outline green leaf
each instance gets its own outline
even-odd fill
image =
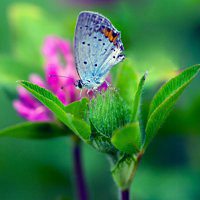
[[[112,77],[113,81],[112,80],[113,85],[117,88],[119,92],[121,97],[126,101],[127,105],[130,105],[131,109],[132,107],[133,101],[135,93],[137,89],[138,83],[138,78],[131,60],[127,59],[124,60],[124,61],[114,68],[113,69],[112,73],[113,71],[114,76]],[[115,77],[117,78],[114,78]]]
[[[90,127],[85,121],[81,119],[77,119],[74,115],[65,112],[65,107],[62,103],[54,94],[47,90],[38,86],[38,85],[30,83],[30,82],[22,80],[23,81],[19,81],[19,84],[25,88],[30,92],[41,102],[54,113],[56,117],[68,127],[76,134],[84,140],[88,140],[91,133]]]
[[[153,99],[151,104],[147,123],[146,128],[146,137],[144,147],[145,149],[155,135],[162,124],[170,112],[172,108],[184,90],[197,75],[199,73],[200,65],[196,65],[191,67],[190,67],[185,70],[181,73],[167,82],[167,83],[162,86]]]
[[[139,124],[140,123],[136,122],[134,123],[128,124],[122,128],[115,130],[112,137],[111,141],[114,146],[118,149],[123,152],[131,155],[137,152],[139,152],[141,145],[141,136]]]
[[[125,156],[120,159],[111,171],[112,173],[113,178],[117,185],[121,190],[124,190],[129,188],[131,184],[135,171],[134,172],[135,166],[135,161],[133,157],[131,156]]]
[[[88,109],[88,105],[89,101],[87,98],[83,98],[79,101],[76,101],[66,106],[65,109],[66,112],[69,113],[73,114],[74,116],[78,118],[83,119],[85,118],[87,113],[86,113]]]
[[[140,109],[141,99],[142,92],[145,81],[147,77],[147,73],[148,75],[147,71],[142,77],[140,80],[137,90],[135,94],[134,102],[133,107],[132,115],[131,117],[131,121],[136,121],[138,118],[138,113]]]
[[[16,138],[29,139],[47,139],[57,137],[65,136],[69,135],[69,132],[71,135],[71,131],[65,127],[65,128],[60,124],[45,122],[26,122],[13,126],[9,127],[0,131],[0,137],[4,137],[7,136]]]

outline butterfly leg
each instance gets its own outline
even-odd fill
[[[87,92],[88,97],[91,90],[88,89]]]
[[[82,96],[82,91],[83,91],[81,88],[80,93],[80,100]]]
[[[106,79],[105,82],[108,88],[109,86],[110,88],[110,84]]]

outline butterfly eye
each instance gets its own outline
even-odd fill
[[[76,88],[82,89],[83,88],[83,84],[82,80],[79,80],[74,83],[76,84],[74,84]]]

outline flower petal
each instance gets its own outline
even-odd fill
[[[108,89],[109,85],[109,84],[111,81],[111,77],[109,74],[106,78],[106,79],[103,83],[98,89],[98,91],[102,91],[102,90],[106,91]]]
[[[71,55],[70,43],[58,37],[52,36],[50,36],[46,38],[43,46],[43,53],[46,59],[46,63],[51,63],[56,64],[62,66],[66,66],[67,62],[71,60],[69,59],[72,59],[70,53]]]
[[[65,89],[64,91],[61,87],[60,90],[57,91],[56,95],[59,99],[64,105],[67,105],[66,96]]]
[[[29,80],[35,84],[39,85],[41,87],[45,88],[45,83],[41,77],[39,75],[35,74],[31,74],[29,77]]]
[[[38,107],[35,109],[28,107],[22,102],[19,100],[15,100],[13,103],[13,105],[17,112],[24,118],[29,121],[51,121],[53,120],[53,116],[50,112],[49,114],[50,111],[49,111],[43,106]]]
[[[48,64],[45,69],[45,73],[46,79],[48,86],[48,88],[52,90],[55,93],[59,90],[61,86],[60,85],[60,81],[61,77],[59,77],[60,73],[59,75],[60,70],[59,66],[55,64]]]
[[[18,87],[17,88],[19,95],[19,99],[22,103],[23,101],[23,104],[30,108],[36,108],[37,104],[37,100],[24,88],[20,86]]]

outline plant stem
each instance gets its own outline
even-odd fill
[[[81,200],[88,200],[87,190],[85,181],[84,176],[82,163],[81,152],[81,143],[77,141],[75,141],[74,144],[73,152],[73,156],[75,172],[76,182],[76,186],[78,194],[78,199]]]
[[[121,192],[121,200],[129,200],[129,189],[127,189],[122,191]]]
[[[134,167],[128,182],[131,184],[133,178],[135,174],[139,164],[144,153],[144,151],[141,151],[137,156]],[[121,193],[121,200],[129,200],[130,198],[129,189],[125,189],[127,190],[122,190]]]

